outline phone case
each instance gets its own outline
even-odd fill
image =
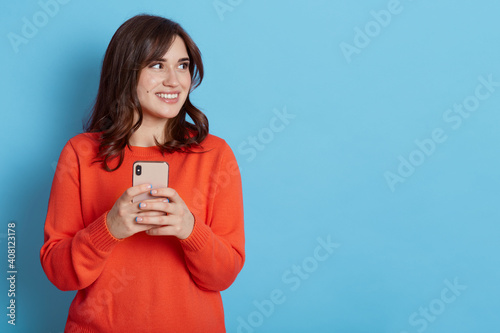
[[[168,187],[168,183],[169,167],[168,163],[163,161],[136,161],[133,166],[133,186],[144,184],[151,184],[153,189],[162,188]],[[149,192],[137,196],[133,198],[133,202],[138,202],[144,200],[156,198],[153,196],[151,196]]]

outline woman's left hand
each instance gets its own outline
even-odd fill
[[[165,236],[166,235],[175,236],[180,239],[186,239],[191,233],[194,227],[195,218],[185,203],[176,191],[171,188],[162,188],[160,189],[152,190],[151,195],[167,199],[160,201],[156,199],[146,200],[142,201],[139,207],[141,211],[158,211],[166,213],[166,215],[156,216],[147,216],[143,215],[142,221],[136,223],[152,225],[158,225],[158,227],[149,229],[145,232],[149,235]]]

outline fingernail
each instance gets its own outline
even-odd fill
[[[141,202],[139,205],[139,208],[143,208],[146,207],[146,204]]]
[[[151,190],[150,192],[152,195],[157,193],[157,191],[155,190]]]
[[[168,202],[166,203],[170,202],[169,199],[164,199],[163,202]]]
[[[146,187],[148,188],[152,188],[152,185],[150,184]]]
[[[139,216],[135,218],[136,223],[137,222],[141,222],[143,220],[141,216],[140,218]]]

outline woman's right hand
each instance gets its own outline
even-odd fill
[[[115,203],[107,215],[106,221],[109,232],[117,239],[123,239],[143,231],[148,230],[154,227],[158,227],[158,225],[139,224],[135,222],[138,216],[155,216],[164,215],[164,212],[150,211],[144,211],[139,208],[140,202],[132,202],[133,198],[137,195],[151,191],[151,184],[144,184],[128,188]],[[154,201],[161,201],[164,199],[160,198],[158,199],[154,199]]]

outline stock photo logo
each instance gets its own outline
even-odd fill
[[[212,4],[220,20],[220,21],[224,21],[224,16],[226,12],[231,12],[237,7],[242,4],[243,0],[214,0]]]
[[[49,23],[50,19],[55,17],[59,13],[61,6],[70,2],[72,0],[49,0],[45,1],[41,0],[37,3],[40,10],[37,11],[29,18],[25,16],[21,18],[22,24],[18,32],[9,32],[7,36],[14,52],[19,53],[19,47],[24,44],[25,45],[38,34],[40,29],[44,27]]]
[[[445,287],[441,290],[439,297],[432,299],[427,306],[422,306],[416,311],[411,314],[408,319],[408,323],[415,328],[417,333],[422,333],[443,314],[450,304],[454,303],[462,294],[467,288],[467,285],[464,285],[459,282],[456,276],[452,283],[448,279],[444,280]],[[408,331],[402,331],[399,333],[411,333]]]
[[[351,42],[342,41],[339,45],[341,51],[347,63],[351,63],[354,55],[358,55],[376,38],[392,23],[394,18],[402,13],[405,7],[399,0],[390,0],[386,5],[386,9],[372,10],[370,12],[371,19],[365,23],[363,27],[356,26],[353,28],[354,32],[354,36]],[[411,2],[414,0],[407,0]]]
[[[314,249],[312,255],[304,258],[300,264],[294,264],[282,273],[281,282],[288,287],[289,292],[295,292],[299,289],[303,282],[309,279],[314,272],[319,268],[320,264],[328,260],[341,245],[332,241],[330,234],[326,237],[316,237],[317,245]],[[252,303],[255,309],[245,316],[237,316],[237,333],[252,333],[264,324],[266,319],[270,318],[275,312],[278,305],[284,304],[287,300],[286,290],[279,288],[275,288],[269,293],[269,297],[263,300],[254,300]]]
[[[270,118],[268,126],[261,128],[256,136],[248,136],[247,139],[242,142],[238,145],[238,152],[242,155],[247,155],[247,162],[253,161],[256,157],[259,151],[262,151],[275,139],[275,135],[285,130],[285,129],[296,116],[288,112],[285,105],[282,110],[274,109],[272,111],[274,116]]]
[[[438,127],[432,130],[430,136],[426,138],[413,140],[416,148],[405,156],[401,155],[398,156],[398,168],[394,171],[385,171],[384,177],[391,192],[395,192],[397,185],[404,182],[415,173],[416,169],[422,165],[436,152],[439,145],[445,142],[449,138],[444,128]],[[443,120],[452,130],[456,131],[462,127],[464,121],[480,108],[481,104],[492,96],[500,86],[500,82],[494,81],[492,73],[487,76],[478,76],[478,82],[473,94],[465,97],[461,103],[455,103],[452,108],[445,110],[442,115]]]
[[[132,275],[123,267],[121,271],[114,270],[112,273],[113,277],[109,282],[107,288],[101,290],[92,298],[87,299],[86,303],[82,307],[80,311],[84,313],[87,319],[87,323],[90,323],[95,320],[98,313],[103,311],[104,308],[108,306],[108,304],[112,303],[114,294],[122,293],[123,291],[127,289],[128,285],[137,279],[136,276]]]

